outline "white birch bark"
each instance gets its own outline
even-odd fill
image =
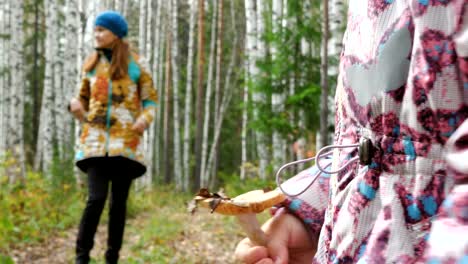
[[[274,172],[278,169],[280,165],[284,163],[283,155],[284,151],[284,141],[280,133],[275,129],[273,132],[272,140],[273,152],[273,160]],[[284,19],[283,18],[283,0],[273,0],[272,25],[272,29],[274,34],[280,33]],[[272,93],[272,112],[278,114],[284,110],[284,104],[285,98],[283,93]],[[278,43],[274,43],[271,47],[271,52],[273,61],[275,61],[277,56],[277,47]],[[279,85],[277,76],[274,76],[273,81],[273,85],[275,86]]]
[[[123,0],[122,7],[121,6],[122,10],[122,13],[124,17],[126,17],[128,12],[128,0]]]
[[[216,126],[219,122],[220,115],[221,95],[221,83],[222,65],[221,67],[223,52],[223,36],[224,32],[223,25],[223,14],[224,4],[223,0],[218,2],[218,14],[217,23],[216,56],[216,68],[215,81],[214,116],[214,120],[213,135],[217,134],[216,133]],[[213,186],[215,182],[216,178],[216,173],[217,168],[214,168],[214,170],[211,170],[211,164],[207,164],[207,168],[206,173],[209,179],[208,182],[210,183],[209,186]],[[219,147],[212,148],[215,153],[210,154],[209,157],[212,155],[216,158],[218,155]],[[213,141],[212,145],[218,146],[218,142]]]
[[[76,50],[77,54],[76,67],[78,70],[77,74],[73,76],[74,78],[74,82],[73,86],[74,90],[73,96],[77,95],[81,79],[81,69],[83,64],[85,53],[85,49],[84,40],[86,32],[85,29],[87,23],[86,12],[87,0],[77,0],[77,9],[78,13],[77,18],[78,22],[77,33],[77,44]],[[73,119],[74,127],[74,153],[78,150],[79,143],[80,129],[80,125],[79,120]],[[84,186],[84,181],[83,176],[78,168],[79,167],[74,166],[73,170],[76,181],[79,186]]]
[[[81,26],[81,22],[79,16],[78,0],[67,0],[66,3],[65,27],[66,31],[65,60],[70,66],[64,68],[64,84],[65,94],[64,103],[68,103],[70,99],[74,96],[75,87],[77,83],[77,77],[80,73],[78,63],[79,46],[77,49],[76,45],[80,36],[78,30]],[[68,135],[72,135],[73,123],[74,122],[70,115],[66,115],[67,120],[65,124],[64,138],[65,142],[64,157],[67,160],[71,159],[73,153],[69,146],[73,146],[75,138]]]
[[[10,115],[10,105],[12,104],[12,100],[8,88],[12,86],[10,81],[11,71],[9,63],[12,56],[10,52],[4,52],[4,86],[5,88],[3,102],[3,109],[4,113],[3,132],[4,137],[3,140],[3,144],[6,151],[9,151],[9,140],[8,133],[11,116]],[[4,21],[5,36],[11,37],[12,29],[11,30],[12,18],[12,4],[10,1],[6,1],[4,9],[5,16]],[[11,50],[11,43],[10,39],[6,38],[4,40],[4,50]]]
[[[145,25],[146,25],[147,1],[143,0],[140,1],[139,18],[139,34],[138,43],[139,47],[138,52],[142,55],[146,54],[146,47],[145,43],[146,37],[146,29]]]
[[[144,54],[144,58],[149,62],[151,61],[152,53],[151,45],[152,45],[151,37],[152,25],[152,14],[153,8],[151,0],[148,0],[147,4],[146,29],[147,30],[146,35],[146,39],[145,43],[146,47],[146,54]],[[146,160],[153,160],[154,148],[154,122],[145,130],[144,137],[144,144],[146,156]],[[153,174],[153,169],[152,162],[147,163],[147,170],[144,176],[140,180],[142,185],[147,189],[151,188],[152,184]]]
[[[322,11],[323,15],[322,24],[322,31],[321,58],[321,84],[320,125],[320,132],[317,137],[319,140],[317,146],[317,150],[327,145],[328,139],[328,100],[328,92],[329,88],[328,81],[328,47],[329,25],[329,10],[328,6],[329,0],[322,0]]]
[[[65,131],[65,119],[63,113],[65,109],[65,95],[64,88],[62,84],[62,80],[63,66],[65,63],[64,57],[63,42],[64,29],[59,19],[59,14],[61,14],[59,7],[57,6],[57,13],[55,17],[54,26],[56,29],[54,39],[55,40],[53,44],[54,46],[55,53],[53,57],[54,59],[54,72],[53,74],[54,78],[53,82],[54,100],[54,105],[53,114],[55,122],[55,139],[57,143],[58,147],[58,156],[60,160],[63,160]]]
[[[152,42],[152,32],[153,28],[152,27],[153,7],[153,1],[151,0],[147,0],[147,4],[146,21],[146,33],[145,37],[146,41],[145,42],[146,46],[144,56],[149,62],[152,56],[152,48],[151,50]]]
[[[184,127],[183,168],[183,178],[184,176],[183,188],[186,192],[189,188],[190,164],[190,155],[189,157],[190,149],[190,129],[192,109],[192,98],[193,76],[194,49],[195,31],[195,27],[197,11],[197,0],[189,0],[190,8],[189,36],[188,50],[187,67],[186,95],[185,100]]]
[[[45,0],[46,14],[46,41],[45,48],[46,46],[45,59],[46,63],[44,81],[44,88],[40,113],[40,123],[38,133],[38,137],[35,161],[35,170],[42,168],[42,172],[50,172],[51,164],[53,153],[53,122],[52,109],[54,101],[53,87],[53,57],[55,53],[53,42],[54,40],[54,34],[57,30],[54,23],[56,14],[56,3],[52,0]]]
[[[264,0],[256,0],[256,24],[257,22],[256,40],[257,46],[256,55],[252,63],[255,64],[255,60],[261,60],[265,58],[266,54],[266,45],[262,39],[264,34],[265,29],[264,12]],[[255,134],[256,138],[257,145],[257,152],[259,160],[259,172],[261,179],[266,179],[266,169],[268,162],[269,157],[266,145],[266,137],[264,133],[257,130]],[[266,98],[265,95],[259,92],[253,92],[253,100],[254,104],[260,104],[265,103]],[[258,114],[259,109],[256,107],[254,107],[254,119],[258,120],[259,112]],[[255,78],[258,72],[258,69],[255,69],[256,74],[254,76]]]
[[[157,80],[158,94],[162,107],[162,102],[165,97],[165,92],[164,88],[165,77],[164,73],[165,65],[165,52],[167,52],[166,45],[165,44],[167,40],[167,35],[166,31],[167,25],[167,16],[163,15],[167,13],[167,2],[161,0],[159,11],[160,9],[159,15],[160,13],[159,37],[157,65]],[[154,162],[156,167],[155,170],[157,175],[162,175],[161,170],[161,157],[164,152],[161,148],[162,144],[159,142],[163,138],[161,134],[163,125],[163,116],[164,112],[161,106],[156,116],[157,120],[158,126],[157,126],[155,158]]]
[[[161,9],[163,2],[159,0],[155,1],[156,8],[155,21],[155,25],[153,49],[153,55],[152,59],[153,61],[152,68],[152,72],[153,82],[156,87],[157,93],[158,98],[161,98],[161,88],[158,84],[161,77],[158,73],[159,63],[159,58],[162,53],[162,49],[160,48],[161,24],[162,18]],[[160,129],[159,131],[161,121],[160,116],[160,108],[158,108],[156,116],[155,121],[152,128],[154,135],[153,148],[153,156],[151,160],[150,158],[150,163],[154,166],[153,170],[158,176],[159,172],[159,155]]]
[[[330,0],[330,38],[328,46],[329,52],[329,57],[338,57],[340,54],[342,48],[342,44],[344,25],[346,18],[345,4],[343,0]],[[336,65],[329,65],[329,74],[333,75],[337,74],[338,69]]]
[[[302,136],[296,141],[297,147],[296,151],[297,159],[300,160],[306,158],[306,141],[305,137],[301,134]],[[310,48],[310,44],[305,38],[301,38],[300,47],[301,55],[305,57],[309,54]],[[301,131],[305,131],[305,123],[306,118],[305,111],[301,109],[298,114],[298,126]],[[306,18],[310,18],[311,10],[310,2],[305,2],[304,5],[303,13]],[[306,77],[305,72],[301,72],[299,78],[299,84],[302,88],[304,86]],[[305,165],[304,163],[297,164],[298,171],[302,171]]]
[[[180,79],[178,64],[178,0],[172,0],[172,24],[172,39],[171,52],[172,72],[173,94],[173,102],[174,138],[174,173],[176,188],[178,190],[182,190],[182,171],[180,141],[180,136],[179,97],[179,77]]]
[[[25,167],[24,144],[23,126],[24,122],[24,107],[25,85],[25,79],[23,55],[24,34],[23,33],[23,0],[13,2],[12,9],[12,18],[11,16],[12,25],[11,29],[13,30],[10,35],[12,45],[10,46],[12,53],[12,59],[10,60],[11,78],[11,87],[15,88],[10,90],[10,99],[12,100],[10,106],[10,115],[11,117],[9,127],[8,136],[10,143],[9,147],[12,152],[12,156],[15,165],[11,167],[8,173],[10,183],[14,183],[20,178],[24,179]]]
[[[0,52],[0,162],[2,162],[6,151],[6,127],[5,123],[7,96],[7,88],[8,86],[6,82],[7,78],[6,79],[7,63],[6,56],[7,52]],[[0,36],[6,36],[8,32],[6,30],[8,22],[7,19],[7,0],[0,0],[0,6],[1,4],[0,13]],[[5,51],[7,47],[7,41],[5,37],[1,37],[0,40],[0,50]]]
[[[289,83],[288,81],[289,90],[288,97],[294,96],[295,95],[296,87],[296,72],[292,71],[289,74]],[[297,16],[295,15],[288,14],[287,25],[288,28],[296,28],[297,22]],[[296,111],[294,110],[292,111],[288,111],[288,122],[293,125],[297,124],[296,123]],[[288,147],[287,150],[287,154],[289,154],[289,157],[285,160],[290,160],[294,159],[294,148],[292,147]],[[287,138],[283,140],[285,140],[286,146],[290,146],[291,144],[289,143],[294,142],[295,139],[291,138]],[[295,60],[295,53],[290,53],[289,58],[290,62]]]
[[[215,44],[216,42],[216,34],[217,4],[218,4],[216,0],[213,3],[213,12],[211,28],[210,49],[209,61],[208,70],[207,85],[205,97],[204,123],[203,130],[202,152],[201,171],[201,186],[208,186],[208,175],[205,174],[206,163],[207,159],[208,143],[209,124],[211,111],[210,110],[212,92],[213,74],[214,62],[216,50]]]
[[[244,88],[243,101],[244,105],[242,123],[242,133],[241,137],[242,143],[242,153],[241,174],[240,176],[242,180],[245,179],[245,166],[247,162],[247,136],[248,114],[247,105],[248,107],[249,96],[248,81],[251,81],[251,76],[256,74],[255,69],[256,69],[253,63],[253,57],[255,50],[256,42],[255,44],[256,26],[256,19],[254,6],[255,4],[255,0],[245,0],[246,33],[246,41],[244,65],[245,69],[245,78],[246,82]]]

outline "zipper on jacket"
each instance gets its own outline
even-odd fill
[[[106,154],[107,156],[109,151],[110,131],[110,122],[111,116],[112,98],[112,80],[109,80],[108,91],[108,100],[106,116],[106,144],[105,148]]]

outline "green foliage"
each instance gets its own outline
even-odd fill
[[[0,181],[0,211],[5,212],[0,221],[0,252],[6,252],[12,245],[19,246],[25,243],[34,243],[42,241],[52,232],[59,232],[64,230],[76,222],[81,212],[83,194],[77,191],[72,185],[64,183],[61,185],[52,185],[38,173],[28,172],[24,184],[20,183],[11,185],[6,180]],[[0,177],[3,179],[7,177]]]
[[[258,177],[248,178],[243,181],[239,180],[239,175],[235,174],[227,174],[221,173],[220,175],[222,183],[220,188],[224,188],[225,193],[229,196],[232,197],[236,196],[249,191],[268,188],[272,189],[276,188],[276,184],[274,180],[268,179],[263,180]]]
[[[192,198],[190,194],[179,193],[174,190],[172,186],[157,187],[152,191],[143,195],[139,194],[134,196],[130,203],[134,206],[139,205],[139,212],[149,212],[139,216],[145,220],[136,226],[129,226],[129,232],[138,232],[140,235],[138,241],[133,241],[130,251],[135,252],[134,256],[126,261],[129,263],[169,263],[174,254],[174,250],[172,246],[174,240],[179,239],[178,234],[181,234],[184,228],[188,214],[186,208],[186,202]]]
[[[304,111],[306,118],[306,130],[311,131],[316,130],[319,124],[318,120],[320,92],[320,33],[319,5],[316,1],[308,1],[310,6],[309,10],[305,9],[306,1],[289,1],[286,9],[289,11],[276,21],[271,20],[271,9],[265,17],[267,22],[263,39],[271,52],[263,59],[257,60],[257,65],[259,69],[259,74],[252,77],[248,84],[251,93],[259,93],[264,95],[264,99],[260,102],[253,102],[249,109],[257,111],[259,117],[251,123],[253,129],[260,130],[268,135],[275,131],[279,132],[285,136],[290,135],[294,137],[305,135],[305,131],[300,131],[298,126],[299,122],[290,123],[291,116],[296,118],[300,110]],[[273,93],[287,95],[283,109],[272,109],[271,101]],[[301,45],[304,41],[310,44],[310,48],[305,52],[301,51]],[[289,90],[292,84],[295,88],[294,95],[290,95]],[[287,27],[282,27],[283,20],[287,21]],[[273,32],[273,27],[279,28]],[[310,14],[303,13],[310,12]]]
[[[14,262],[10,257],[6,256],[4,256],[0,254],[0,263],[5,264],[14,264]]]

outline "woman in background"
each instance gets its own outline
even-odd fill
[[[79,93],[75,98],[71,99],[69,109],[74,116],[82,122],[82,130],[79,143],[79,148],[76,154],[76,164],[88,177],[88,200],[80,223],[76,245],[76,264],[89,263],[90,259],[90,252],[93,247],[95,234],[105,203],[110,185],[110,196],[107,250],[105,254],[106,263],[117,263],[122,243],[126,217],[126,205],[129,191],[132,180],[144,174],[146,170],[142,146],[142,135],[145,129],[150,126],[154,117],[157,100],[156,92],[150,75],[140,62],[136,54],[131,53],[128,43],[122,39],[128,34],[128,26],[124,17],[119,13],[112,11],[104,11],[97,16],[94,29],[95,35],[96,50],[84,63],[84,71]]]

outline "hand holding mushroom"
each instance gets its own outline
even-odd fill
[[[195,206],[191,209],[192,213],[199,204],[201,207],[210,208],[212,212],[214,212],[226,215],[233,215],[237,217],[238,221],[250,240],[258,245],[267,246],[267,238],[260,225],[256,217],[256,213],[260,213],[269,208],[284,201],[286,197],[284,194],[277,190],[266,192],[262,190],[255,190],[238,196],[231,199],[223,194],[212,194],[206,189],[201,189],[200,191],[193,200]]]

